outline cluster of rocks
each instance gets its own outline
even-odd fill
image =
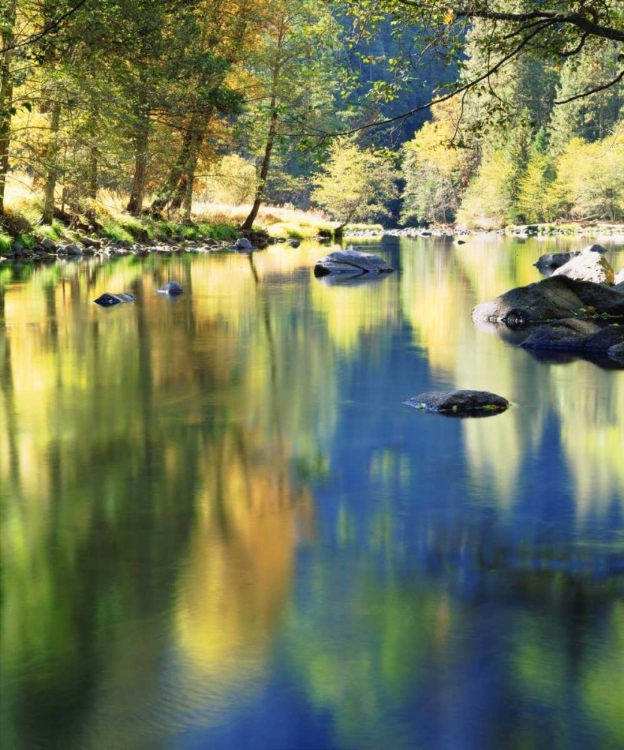
[[[508,330],[523,331],[515,342],[527,349],[575,352],[588,355],[603,354],[619,361],[623,359],[624,337],[624,268],[617,275],[604,256],[605,249],[593,244],[580,252],[571,254],[566,262],[561,263],[563,254],[542,256],[536,265],[549,268],[556,263],[556,269],[550,277],[526,286],[513,289],[491,301],[475,306],[472,315],[474,322],[492,324],[503,337],[509,339]]]
[[[124,293],[112,293],[106,292],[94,300],[94,303],[101,307],[108,308],[117,306],[124,303],[133,302],[135,298],[132,294]],[[183,286],[178,282],[174,280],[168,282],[156,291],[161,294],[176,298],[183,293]]]
[[[35,237],[35,244],[30,248],[17,241],[13,242],[9,252],[0,257],[0,260],[29,261],[37,261],[60,258],[79,258],[83,256],[99,256],[110,257],[130,255],[145,256],[152,254],[167,254],[183,252],[192,253],[208,253],[221,251],[248,252],[263,248],[270,244],[283,243],[290,247],[297,248],[301,242],[296,239],[276,238],[254,235],[251,240],[245,237],[241,237],[233,243],[229,241],[221,241],[209,238],[200,240],[186,240],[180,237],[162,239],[148,243],[143,243],[87,237],[81,237],[73,242],[56,242],[46,237]]]

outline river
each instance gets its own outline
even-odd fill
[[[473,325],[470,314],[473,305],[540,278],[532,263],[544,252],[582,248],[583,239],[526,240],[475,236],[459,247],[444,239],[390,240],[368,247],[391,261],[397,272],[368,284],[331,284],[313,277],[311,267],[326,251],[311,242],[244,255],[178,255],[0,268],[0,746],[9,750],[51,749],[377,750],[620,749],[624,747],[624,369],[572,357],[545,361]],[[508,412],[483,419],[452,419],[411,410],[402,401],[427,389],[488,389],[512,401]],[[91,302],[104,291],[134,293],[135,302],[104,310]],[[180,281],[186,292],[175,300],[155,293],[169,279]],[[617,271],[624,265],[624,244],[609,244],[609,258]]]

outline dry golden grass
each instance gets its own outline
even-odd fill
[[[268,231],[274,236],[305,238],[317,236],[319,230],[333,228],[338,225],[317,209],[304,211],[291,206],[275,206],[267,205],[261,207],[254,226]],[[14,214],[22,216],[34,226],[40,222],[43,204],[43,197],[41,189],[33,184],[33,180],[28,174],[10,174],[7,179],[5,202],[7,210]],[[235,206],[223,203],[211,202],[195,202],[191,217],[196,224],[241,226],[251,209],[250,205]],[[125,211],[128,199],[127,194],[107,189],[100,189],[96,200],[86,202],[101,223],[117,222],[125,226],[131,221],[140,222],[128,215]],[[174,221],[179,220],[181,216],[172,214],[169,218]],[[57,196],[57,205],[60,206],[61,194],[59,189]],[[147,196],[146,205],[151,203],[153,196]]]
[[[260,208],[255,225],[268,231],[274,236],[281,236],[312,237],[317,235],[320,229],[333,227],[338,225],[330,220],[322,212],[313,210],[303,211],[290,206],[273,206],[267,205]],[[221,203],[195,203],[192,217],[196,222],[215,223],[226,223],[238,225],[242,224],[251,210],[251,205],[233,206]]]

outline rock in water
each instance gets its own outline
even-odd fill
[[[576,319],[564,319],[559,321],[541,326],[522,343],[522,347],[528,349],[561,350],[594,353],[607,353],[613,347],[624,342],[624,326],[610,325],[602,328],[589,322]]]
[[[572,253],[548,253],[541,256],[534,265],[538,268],[542,269],[543,268],[547,269],[558,268],[562,266],[568,262],[574,254]]]
[[[624,343],[619,343],[609,348],[608,355],[616,360],[624,362]]]
[[[604,314],[616,316],[624,316],[624,294],[601,284],[585,281],[578,281],[565,276],[552,276],[550,278],[511,290],[489,302],[479,304],[473,309],[472,316],[474,321],[485,321],[502,323],[510,327],[522,327],[527,325],[584,315],[591,306],[591,314]]]
[[[94,300],[94,303],[103,307],[112,307],[126,302],[130,302],[134,300],[133,295],[122,293],[114,294],[108,293],[104,293]]]
[[[178,295],[183,293],[183,288],[179,282],[175,281],[169,281],[157,290],[159,294]]]
[[[231,247],[231,249],[239,251],[250,252],[255,249],[250,240],[244,237],[242,237],[237,239],[235,243]]]
[[[454,415],[483,416],[489,414],[502,412],[509,407],[509,403],[505,398],[489,392],[469,390],[459,390],[455,391],[425,392],[404,402],[408,406],[426,411]]]
[[[553,276],[563,275],[578,280],[604,284],[613,286],[615,277],[614,270],[599,250],[593,250],[601,246],[594,245],[586,248],[579,254],[573,257],[566,263],[555,270]]]
[[[394,269],[390,266],[380,257],[374,254],[364,253],[353,250],[338,250],[332,252],[317,262],[314,268],[314,273],[317,278],[331,274],[358,274],[369,273],[374,274],[391,273]]]

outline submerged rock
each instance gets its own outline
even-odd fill
[[[362,274],[366,273],[377,274],[390,273],[394,271],[392,267],[388,265],[384,259],[374,254],[364,253],[353,250],[338,250],[332,252],[317,262],[314,268],[314,273],[317,278],[331,274]]]
[[[605,353],[610,352],[611,348],[624,342],[624,326],[610,325],[603,328],[589,322],[576,319],[564,319],[553,323],[541,326],[522,343],[523,348],[534,349],[550,349],[597,353]]]
[[[469,390],[459,390],[455,391],[440,391],[424,392],[403,402],[409,406],[415,408],[432,412],[463,415],[482,416],[493,413],[499,413],[509,408],[509,403],[505,398],[489,392]]]
[[[553,276],[544,280],[510,290],[489,302],[479,304],[473,309],[472,316],[474,321],[486,321],[504,324],[513,328],[525,327],[532,324],[592,314],[624,316],[624,294],[619,291],[594,282],[574,280],[566,276]]]
[[[157,290],[158,293],[172,295],[178,295],[183,293],[183,288],[179,282],[175,281],[169,281]]]
[[[112,307],[124,303],[134,301],[134,296],[130,294],[124,293],[110,294],[112,293],[104,293],[94,300],[94,303],[102,307]]]
[[[564,275],[570,278],[584,281],[588,281],[613,286],[615,277],[614,270],[606,259],[602,255],[600,250],[594,250],[594,248],[601,248],[597,244],[584,249],[580,254],[573,257],[566,263],[555,270],[552,276]]]
[[[608,350],[608,355],[613,358],[621,362],[624,362],[624,342],[613,345]]]

